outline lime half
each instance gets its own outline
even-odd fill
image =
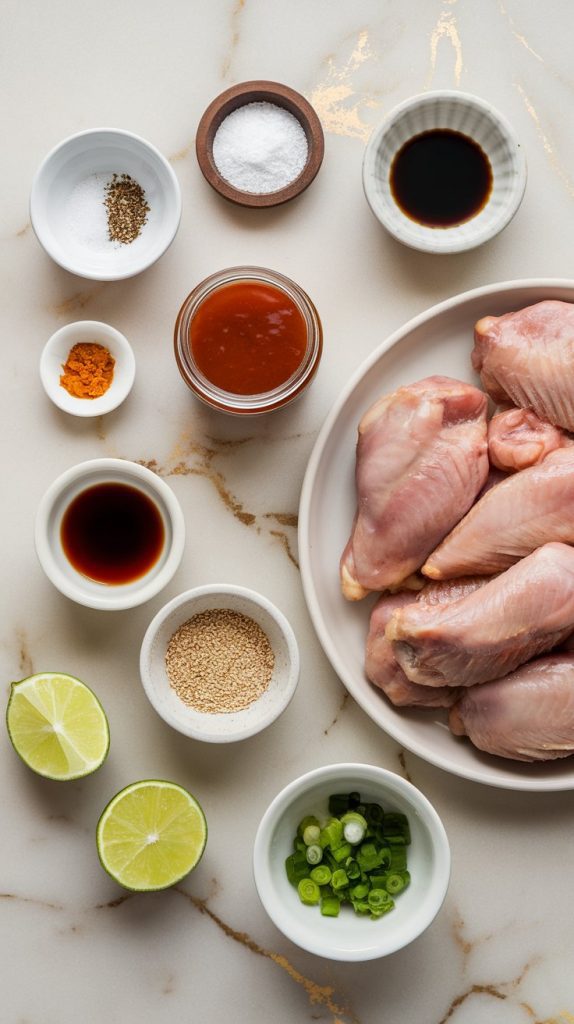
[[[116,795],[105,808],[98,823],[96,839],[99,856],[103,867],[115,880],[127,889],[143,892],[163,889],[178,882],[197,865],[205,848],[207,837],[207,826],[204,814],[199,804],[191,794],[175,783],[156,780],[146,780],[131,784]]]
[[[109,750],[109,727],[104,710],[93,692],[81,681],[67,674],[50,672],[37,674],[12,684],[7,711],[7,728],[13,746],[23,761],[38,774],[57,781],[77,779],[89,774],[101,766]]]

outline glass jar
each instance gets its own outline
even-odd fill
[[[202,281],[186,298],[180,310],[175,324],[174,339],[175,355],[179,370],[186,384],[204,403],[227,413],[239,415],[256,415],[283,407],[299,396],[311,382],[318,367],[322,352],[322,327],[316,308],[306,293],[293,281],[277,272],[257,267],[234,267],[214,274]],[[306,329],[306,348],[301,362],[290,377],[272,390],[257,394],[237,394],[223,390],[211,382],[200,370],[194,358],[190,341],[190,328],[193,318],[202,302],[215,290],[223,286],[244,281],[270,285],[285,293],[298,308],[304,320]]]

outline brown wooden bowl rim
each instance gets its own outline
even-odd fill
[[[197,129],[195,142],[197,159],[201,170],[208,183],[223,197],[239,205],[254,208],[270,207],[282,204],[302,193],[315,178],[322,164],[324,153],[324,134],[318,115],[310,103],[300,93],[280,83],[266,80],[253,80],[235,85],[222,92],[209,104],[201,118]],[[308,145],[308,159],[301,173],[285,187],[272,193],[248,193],[237,189],[222,177],[213,162],[212,145],[215,132],[226,116],[245,103],[267,101],[283,107],[295,115],[304,129]]]

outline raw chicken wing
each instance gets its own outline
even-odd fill
[[[562,430],[542,420],[531,410],[511,408],[500,412],[493,416],[488,425],[488,446],[490,462],[499,469],[509,472],[519,471],[539,463],[552,451],[573,443]]]
[[[382,595],[373,608],[366,648],[365,668],[368,679],[383,691],[394,706],[439,707],[450,707],[460,694],[456,687],[430,687],[411,682],[397,663],[391,644],[385,637],[385,629],[391,616],[396,609],[419,600],[432,604],[441,604],[456,600],[460,597],[477,589],[487,581],[483,578],[476,577],[460,580],[429,584],[415,597],[411,591]]]
[[[356,466],[358,507],[353,529],[340,563],[341,588],[348,600],[361,600],[370,590],[398,589],[418,569],[438,543],[468,510],[485,481],[488,470],[486,435],[486,396],[475,387],[446,377],[431,377],[379,399],[364,415],[359,426]]]
[[[508,477],[486,493],[430,556],[422,569],[423,574],[434,579],[447,579],[467,574],[490,575],[501,572],[532,551],[551,540],[574,544],[574,446],[553,452],[547,456],[542,463]]]
[[[455,736],[467,735],[475,746],[488,753],[520,761],[543,761],[566,757],[574,753],[574,655],[557,654],[536,659],[502,679],[465,690],[450,712],[449,725]]]
[[[574,430],[574,304],[555,300],[546,300],[524,309],[498,317],[486,316],[475,325],[475,346],[472,355],[473,368],[480,373],[483,386],[496,403],[509,402],[518,407],[533,410],[540,419],[569,430]]]
[[[386,629],[386,638],[392,641],[395,657],[411,681],[430,686],[469,686],[502,677],[533,657],[561,643],[574,629],[574,549],[563,544],[551,543],[542,547],[473,593],[443,607],[433,607],[423,603],[409,605],[394,612]]]

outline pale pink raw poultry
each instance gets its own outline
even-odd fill
[[[386,637],[393,642],[395,657],[411,681],[430,686],[469,686],[502,677],[530,659],[559,644],[574,630],[574,549],[564,544],[550,542],[484,585],[480,590],[443,607],[433,607],[423,603],[409,605],[393,613],[386,630]]]
[[[574,654],[555,654],[530,661],[505,678],[466,690],[450,712],[449,724],[453,733],[458,736],[467,735],[475,746],[488,753],[515,760],[531,762],[551,760],[568,756],[574,752]]]
[[[553,452],[540,464],[509,476],[487,492],[429,557],[422,568],[423,574],[433,579],[445,579],[472,574],[491,575],[501,572],[537,548],[552,540],[574,545],[574,446]]]
[[[340,561],[341,588],[344,596],[351,601],[361,599],[370,591],[398,588],[417,570],[440,541],[468,510],[485,481],[488,470],[486,434],[486,396],[474,386],[448,378],[435,376],[405,387],[378,400],[364,415],[359,426],[356,463],[357,511],[351,535]]]
[[[535,413],[528,409],[511,408],[495,414],[490,421],[488,427],[488,445],[490,462],[499,469],[510,472],[519,471],[539,463],[552,451],[572,444],[572,440],[559,428],[540,419]]]
[[[574,304],[555,300],[546,300],[524,309],[498,317],[486,316],[475,325],[475,345],[472,355],[473,368],[480,373],[483,386],[496,403],[509,402],[516,406],[533,410],[540,419],[569,430],[574,430]]]
[[[385,629],[394,610],[417,601],[423,601],[434,605],[447,603],[474,591],[486,582],[485,578],[474,577],[466,579],[429,584],[415,596],[412,591],[382,595],[374,606],[371,614],[369,632],[366,645],[365,668],[367,678],[383,691],[394,706],[412,706],[428,708],[450,707],[460,694],[456,687],[430,687],[411,682],[397,663],[391,644],[385,637]]]

